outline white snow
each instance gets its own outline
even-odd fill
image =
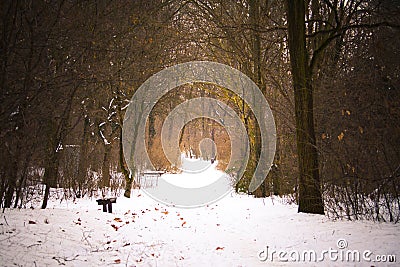
[[[103,140],[105,145],[107,145],[111,144],[106,138],[101,130],[99,131],[101,136]]]
[[[52,199],[46,209],[6,209],[0,220],[0,265],[5,266],[19,265],[24,266],[57,266],[61,264],[68,266],[104,266],[108,265],[127,266],[287,266],[288,262],[279,262],[278,253],[282,251],[288,253],[281,259],[291,259],[288,254],[294,255],[306,251],[315,250],[319,258],[323,250],[337,250],[343,254],[348,251],[371,251],[369,258],[373,259],[377,255],[397,255],[397,263],[400,259],[400,226],[388,223],[376,223],[364,221],[333,221],[324,216],[297,213],[297,206],[285,204],[283,199],[277,198],[256,199],[251,196],[231,194],[212,205],[194,209],[182,209],[165,206],[155,201],[139,190],[133,190],[131,198],[118,197],[117,203],[113,205],[113,213],[103,213],[94,198],[80,199],[76,202]],[[316,266],[355,266],[388,265],[362,261],[354,262],[331,261],[326,253],[324,262],[301,262],[293,265]],[[348,246],[342,250],[338,249],[337,241],[344,238]],[[267,245],[269,254],[275,249],[274,259],[271,263],[271,253],[265,261],[258,259],[265,257]],[[30,220],[36,224],[29,224]]]
[[[59,143],[56,149],[56,152],[60,152],[58,151],[63,150],[63,145],[60,143]]]
[[[112,116],[116,115],[116,112],[114,111],[109,114],[107,119],[109,120],[113,117]]]
[[[195,158],[189,159],[191,158],[181,157],[182,163],[181,170],[183,171],[180,175],[172,174],[164,174],[161,178],[173,185],[185,188],[195,188],[204,187],[213,183],[217,181],[220,177],[225,177],[226,183],[228,185],[232,183],[230,177],[223,172],[216,169],[217,164],[218,166],[218,161],[216,161],[212,164],[208,161],[200,159]]]
[[[112,105],[114,101],[114,99],[113,97],[110,101],[108,109],[111,109]]]

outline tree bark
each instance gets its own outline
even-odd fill
[[[156,134],[155,125],[155,123],[156,115],[152,113],[154,112],[150,112],[149,116],[148,117],[148,132],[149,130],[148,138],[148,142],[147,144],[149,150],[153,144],[154,138]]]
[[[46,209],[50,190],[51,187],[55,188],[57,185],[58,171],[59,157],[57,149],[58,147],[58,134],[56,129],[57,127],[56,123],[50,119],[48,123],[48,130],[47,128],[48,134],[47,154],[46,163],[44,176],[43,178],[45,186],[45,193],[42,204],[42,209]]]
[[[122,172],[125,178],[125,189],[124,196],[128,198],[130,198],[133,181],[134,177],[133,176],[134,174],[131,175],[131,174],[127,169],[125,165],[123,150],[122,132],[122,128],[120,129],[119,148],[119,164]]]
[[[308,64],[308,57],[306,47],[305,24],[305,6],[303,0],[288,0],[287,3],[288,8],[287,12],[288,24],[289,48],[290,54],[292,75],[295,98],[295,108],[296,130],[299,168],[299,206],[298,211],[307,213],[324,214],[324,208],[322,198],[318,164],[318,158],[314,128],[313,107],[313,100],[312,75],[311,70]]]
[[[249,3],[249,17],[252,29],[252,52],[251,50],[252,58],[252,76],[253,80],[257,85],[262,92],[265,97],[265,93],[266,94],[264,86],[263,87],[261,68],[261,41],[259,29],[260,23],[260,0],[250,0]],[[261,147],[262,143],[261,136],[261,130],[259,127],[259,123],[254,118],[254,137],[249,137],[254,139],[254,159],[255,163],[251,172],[254,173],[258,163],[261,152]],[[269,195],[268,184],[265,178],[261,184],[254,193],[256,197],[265,197]]]
[[[119,166],[124,176],[125,180],[125,189],[124,196],[128,198],[130,198],[131,194],[132,185],[134,182],[135,169],[130,170],[127,166],[127,165],[124,159],[123,144],[123,114],[121,108],[122,103],[121,100],[119,93],[116,95],[117,111],[119,122]],[[136,139],[136,135],[134,139],[135,141]]]
[[[111,151],[111,144],[106,144],[104,147],[104,154],[102,168],[102,177],[101,188],[111,187],[110,186],[110,182],[111,178],[110,171],[110,157],[109,155]]]
[[[80,196],[82,196],[86,193],[83,192],[84,188],[84,185],[87,179],[88,169],[87,162],[89,139],[89,130],[90,124],[89,117],[84,114],[82,115],[86,118],[84,118],[84,121],[82,137],[80,147],[79,154],[78,173],[77,177],[78,187],[78,192]]]

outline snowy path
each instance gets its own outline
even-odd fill
[[[314,249],[318,252],[331,248],[337,249],[336,241],[343,237],[348,243],[348,250],[370,250],[375,254],[397,254],[400,258],[400,227],[397,225],[366,222],[331,221],[325,217],[316,215],[298,214],[295,206],[283,205],[276,199],[256,199],[249,196],[229,195],[215,204],[206,207],[194,209],[180,209],[162,206],[139,191],[134,191],[132,199],[119,198],[114,206],[114,213],[110,214],[101,212],[95,200],[83,199],[77,203],[67,202],[52,202],[47,210],[7,210],[0,218],[0,262],[2,266],[55,266],[62,264],[68,266],[104,266],[108,265],[137,266],[284,266],[288,263],[278,263],[277,255],[272,263],[269,258],[264,263],[258,259],[258,253],[268,245],[270,250],[300,251]],[[344,262],[332,262],[327,257],[323,263],[312,262],[312,266],[343,266]],[[362,262],[356,265],[374,265],[371,263]],[[29,225],[29,220],[37,223]],[[354,266],[355,262],[347,265]]]

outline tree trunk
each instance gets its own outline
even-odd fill
[[[80,196],[84,195],[83,189],[84,191],[84,185],[86,181],[88,173],[87,159],[89,139],[89,130],[90,124],[89,117],[85,116],[84,120],[84,124],[82,136],[79,153],[78,173],[77,177],[78,187],[78,192]],[[86,188],[90,191],[92,189]]]
[[[128,198],[130,198],[131,193],[132,185],[134,181],[135,170],[133,169],[129,169],[124,159],[123,144],[123,114],[121,108],[122,103],[121,100],[119,93],[116,96],[117,109],[117,113],[119,118],[119,166],[124,176],[125,180],[125,189],[124,196]],[[133,140],[136,140],[136,135]],[[132,150],[131,153],[133,152]]]
[[[58,156],[56,151],[54,151],[54,157],[51,157],[48,161],[48,163],[45,170],[44,178],[44,182],[46,186],[45,191],[45,193],[42,204],[42,209],[46,209],[50,190],[51,187],[56,187],[57,182],[58,166]]]
[[[14,204],[14,208],[16,208],[18,207],[18,203],[20,199],[21,195],[21,193],[24,189],[26,184],[26,180],[28,175],[28,168],[30,161],[31,154],[29,152],[25,157],[25,159],[17,185],[16,190],[16,195]]]
[[[111,178],[110,173],[110,161],[109,156],[111,149],[111,144],[106,144],[104,150],[105,148],[104,155],[102,169],[102,177],[101,188],[110,187],[110,182]]]
[[[156,135],[155,124],[155,114],[152,113],[154,112],[150,112],[148,119],[148,128],[149,132],[148,139],[148,149],[150,149],[153,143],[155,135]]]
[[[7,190],[5,196],[4,207],[6,208],[10,208],[11,206],[13,196],[15,188],[15,184],[14,186],[11,182],[10,184],[8,184]]]
[[[47,136],[48,140],[46,154],[46,160],[45,171],[43,181],[46,186],[45,193],[41,209],[45,209],[47,206],[50,188],[57,186],[58,166],[59,162],[58,147],[60,143],[59,141],[57,129],[57,123],[50,118],[47,125]]]
[[[3,203],[6,187],[6,181],[5,176],[3,171],[1,171],[1,178],[0,183],[1,181],[0,188],[0,208],[3,204],[4,207],[4,201]]]
[[[312,74],[309,67],[306,47],[305,26],[305,6],[303,0],[287,0],[288,10],[287,14],[288,20],[288,25],[289,47],[295,99],[295,111],[296,127],[297,143],[299,167],[299,206],[298,211],[307,213],[324,214],[324,208],[322,198],[318,164],[318,157],[315,138],[313,112],[313,91],[311,78]]]
[[[257,85],[262,92],[265,97],[265,93],[266,94],[264,86],[263,87],[261,68],[261,41],[259,28],[260,24],[260,0],[251,0],[249,3],[249,17],[252,28],[252,75],[252,79]],[[255,153],[254,158],[254,163],[252,173],[254,173],[258,163],[261,152],[261,147],[262,143],[261,136],[261,130],[259,127],[259,122],[254,121],[254,144],[253,142],[254,149],[253,153]],[[269,194],[268,185],[266,179],[264,179],[261,185],[256,189],[255,196],[258,197],[265,197]]]
[[[41,208],[44,209],[46,209],[48,201],[49,194],[50,190],[50,186],[49,183],[46,183],[45,186],[46,186],[45,189],[45,194],[43,199],[42,206]]]
[[[8,172],[9,177],[7,185],[7,189],[5,195],[4,207],[6,208],[10,208],[12,203],[12,201],[17,184],[18,166],[18,161],[20,157],[19,155],[20,155],[19,151],[17,151],[17,155],[14,155],[15,158],[10,159],[12,160],[10,168]]]
[[[133,181],[134,177],[134,173],[131,174],[127,169],[125,165],[123,150],[123,149],[122,128],[121,126],[120,130],[119,147],[119,164],[122,172],[125,178],[125,189],[124,196],[128,198],[130,198]],[[133,169],[132,172],[134,171]]]
[[[130,198],[131,192],[133,181],[133,179],[131,178],[127,179],[126,180],[125,189],[124,196],[128,198]]]
[[[272,180],[273,192],[274,195],[277,196],[281,195],[281,191],[279,171],[280,165],[280,150],[279,145],[276,150],[275,156],[276,160],[276,165],[272,166],[271,171]]]

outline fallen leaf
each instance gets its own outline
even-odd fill
[[[111,225],[116,231],[120,228],[116,226],[117,225],[111,224]]]
[[[114,262],[118,264],[122,261],[120,259],[118,259],[114,260]]]
[[[29,220],[28,224],[36,224],[36,222],[34,221]]]
[[[338,137],[338,140],[341,141],[342,141],[343,137],[344,137],[344,133],[342,131]]]
[[[186,222],[185,220],[182,224],[182,228],[186,223]]]
[[[218,250],[223,250],[225,248],[223,247],[219,247],[219,246],[215,249]]]
[[[122,219],[117,217],[118,218],[114,218],[114,221],[118,222],[122,222]]]
[[[162,211],[164,212],[160,212],[166,215],[170,212],[167,211]]]

